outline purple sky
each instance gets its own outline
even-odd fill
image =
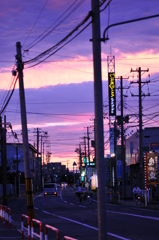
[[[78,161],[78,157],[74,150],[82,143],[88,127],[90,132],[91,139],[93,139],[94,99],[93,77],[92,44],[89,40],[92,38],[92,27],[91,23],[80,35],[51,57],[45,62],[40,64],[35,67],[29,68],[32,64],[24,66],[24,85],[26,90],[27,118],[30,144],[36,142],[35,130],[38,126],[42,131],[48,131],[49,139],[49,143],[47,148],[52,154],[52,161],[61,161],[64,165],[68,159],[70,167],[72,167],[72,161]],[[11,71],[15,63],[16,46],[16,42],[20,41],[22,45],[23,61],[31,59],[56,44],[75,28],[85,17],[91,9],[91,0],[62,0],[58,1],[52,0],[41,0],[37,1],[33,0],[14,0],[12,1],[6,0],[0,3],[0,74],[1,83],[0,90],[1,108],[2,108],[5,95],[9,89],[12,79]],[[108,117],[107,70],[107,56],[111,54],[115,56],[115,67],[116,77],[120,76],[129,77],[129,80],[124,80],[124,86],[129,86],[131,81],[138,81],[137,74],[130,74],[130,69],[140,67],[143,69],[149,68],[149,72],[142,75],[142,80],[145,81],[150,79],[150,83],[143,86],[142,91],[146,94],[150,93],[150,97],[143,98],[143,117],[144,127],[159,126],[158,110],[157,106],[159,102],[159,75],[158,71],[159,61],[158,45],[159,39],[159,18],[152,19],[111,28],[109,30],[109,40],[106,44],[101,42],[102,56],[103,102],[105,116]],[[119,1],[117,0],[112,0],[110,4],[110,9],[108,8],[101,12],[101,38],[103,35],[103,31],[109,24],[147,16],[154,15],[159,13],[159,4],[157,0],[128,0]],[[7,121],[11,123],[15,132],[20,133],[21,131],[18,84],[13,96],[4,113],[7,117]],[[132,84],[129,90],[124,90],[124,94],[129,95],[124,100],[124,115],[129,114],[138,114],[138,97],[131,97],[131,93],[138,94],[138,84]],[[105,153],[109,153],[109,144],[108,119],[104,118],[104,131]],[[126,126],[127,130],[127,134],[138,129],[137,117],[131,117],[131,123]],[[34,46],[30,48],[41,37],[44,32],[48,33],[51,29],[55,29],[50,34]],[[117,89],[117,115],[120,114],[120,90]],[[15,141],[10,135],[8,130],[8,141]],[[117,79],[116,86],[120,87],[120,83]],[[102,9],[107,4],[103,4]],[[132,125],[137,127],[131,128]]]

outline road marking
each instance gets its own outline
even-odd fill
[[[43,195],[43,193],[42,193],[38,195],[33,198],[33,200],[34,200],[39,197]]]
[[[66,203],[67,203],[67,201],[63,201]]]
[[[40,208],[34,207],[34,209],[38,210]]]
[[[51,213],[43,210],[41,211],[47,214],[51,214]]]
[[[80,205],[77,206],[81,207],[86,208],[86,206]]]
[[[70,205],[75,205],[72,203],[70,203]]]
[[[107,212],[112,213],[123,215],[131,216],[136,217],[147,219],[149,219],[159,221],[159,218],[158,217],[146,216],[135,214],[121,212],[111,211],[107,210]]]
[[[55,216],[65,220],[78,224],[84,226],[88,228],[90,228],[94,230],[98,231],[98,228],[91,226],[87,224],[82,223],[78,221],[77,221],[67,218],[57,215]],[[108,235],[113,236],[119,239],[125,240],[129,240],[131,239],[125,238],[124,237],[108,232],[107,233]]]

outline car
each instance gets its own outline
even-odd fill
[[[67,183],[65,182],[61,182],[61,186],[64,187],[68,186],[67,185]]]
[[[46,197],[48,195],[53,195],[57,196],[57,187],[55,183],[45,183],[44,186],[44,197]]]

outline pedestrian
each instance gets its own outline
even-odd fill
[[[139,187],[138,188],[137,184],[135,184],[133,190],[134,201],[135,200],[139,199],[138,198],[138,196],[140,196],[141,191]]]

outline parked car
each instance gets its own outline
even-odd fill
[[[57,196],[57,187],[55,183],[45,183],[44,186],[44,197],[46,197],[48,195],[53,195]]]

